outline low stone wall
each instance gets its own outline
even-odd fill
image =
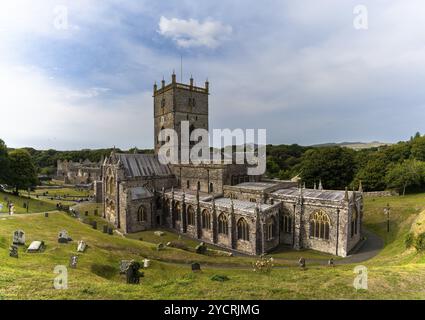
[[[399,192],[395,190],[388,190],[386,191],[381,191],[367,192],[363,192],[363,196],[366,197],[386,197],[395,196],[399,196]]]

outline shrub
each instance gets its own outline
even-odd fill
[[[411,248],[413,246],[414,242],[414,237],[413,232],[412,234],[411,232],[407,234],[405,238],[405,245],[407,249]]]
[[[265,273],[270,273],[273,267],[273,258],[267,258],[263,256],[261,258],[254,263],[253,264],[253,270],[254,272]]]
[[[423,251],[425,250],[425,233],[420,233],[416,238],[414,242],[414,245],[416,249],[418,252]]]

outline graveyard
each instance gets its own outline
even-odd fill
[[[115,232],[111,234],[104,233],[101,224],[95,230],[88,222],[84,223],[85,211],[90,211],[88,218],[95,218],[100,224],[102,217],[93,214],[97,204],[80,204],[81,220],[61,211],[50,211],[47,218],[43,209],[36,213],[18,213],[12,216],[0,214],[0,299],[267,299],[366,299],[385,298],[424,299],[425,295],[421,284],[425,281],[425,255],[412,248],[406,249],[405,242],[406,235],[412,230],[420,229],[425,215],[425,194],[419,194],[402,197],[368,198],[365,202],[365,228],[381,237],[385,245],[378,255],[360,263],[351,263],[346,259],[336,260],[333,268],[326,264],[328,257],[317,255],[313,252],[294,251],[276,254],[267,272],[255,272],[252,265],[260,258],[249,256],[219,256],[207,251],[202,255],[193,250],[199,243],[188,239],[178,239],[177,235],[165,230],[163,236],[155,235],[154,231],[125,237]],[[352,270],[359,264],[368,267],[369,290],[356,290],[352,285],[356,275]],[[67,266],[69,288],[60,290],[54,288],[55,268],[60,265]],[[20,230],[25,233],[25,245],[17,244],[17,257],[10,256],[14,232]],[[128,262],[127,268],[134,267],[140,277],[129,277],[133,284],[127,284],[128,277],[121,271],[123,260]],[[388,202],[392,209],[389,233],[387,231],[385,217],[382,210]],[[174,241],[182,241],[191,251],[165,245]],[[38,240],[43,246],[41,251],[28,252],[28,247]],[[305,258],[305,268],[299,268],[298,257]],[[149,260],[149,267],[144,267],[144,260]],[[87,245],[81,251],[81,240]]]

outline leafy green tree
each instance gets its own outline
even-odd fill
[[[363,189],[366,191],[371,191],[384,190],[386,187],[385,177],[386,175],[386,168],[388,163],[382,155],[374,154],[370,158],[364,166],[360,168],[355,176],[355,182],[362,181]]]
[[[3,184],[7,183],[8,179],[9,179],[10,169],[10,165],[8,156],[7,147],[3,140],[0,139],[0,183]]]
[[[325,188],[332,189],[342,189],[349,185],[353,179],[355,166],[354,155],[354,151],[348,148],[334,147],[321,147],[308,150],[303,154],[301,165],[301,176],[308,186],[312,186],[315,181],[321,180]]]
[[[388,168],[387,173],[385,178],[388,188],[396,188],[403,191],[403,197],[406,192],[406,188],[413,186],[420,186],[424,179],[425,173],[425,163],[415,160],[406,160],[400,164],[391,164]]]
[[[414,137],[416,138],[412,140],[411,145],[411,153],[413,158],[421,161],[425,161],[425,136],[421,137]]]
[[[20,149],[16,149],[9,153],[10,165],[10,169],[9,184],[15,188],[15,191],[17,194],[19,189],[26,189],[33,186],[37,184],[37,178],[36,169],[30,154],[27,150]]]

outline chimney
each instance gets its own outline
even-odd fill
[[[209,83],[208,78],[205,83],[205,89],[208,94],[209,92]]]

